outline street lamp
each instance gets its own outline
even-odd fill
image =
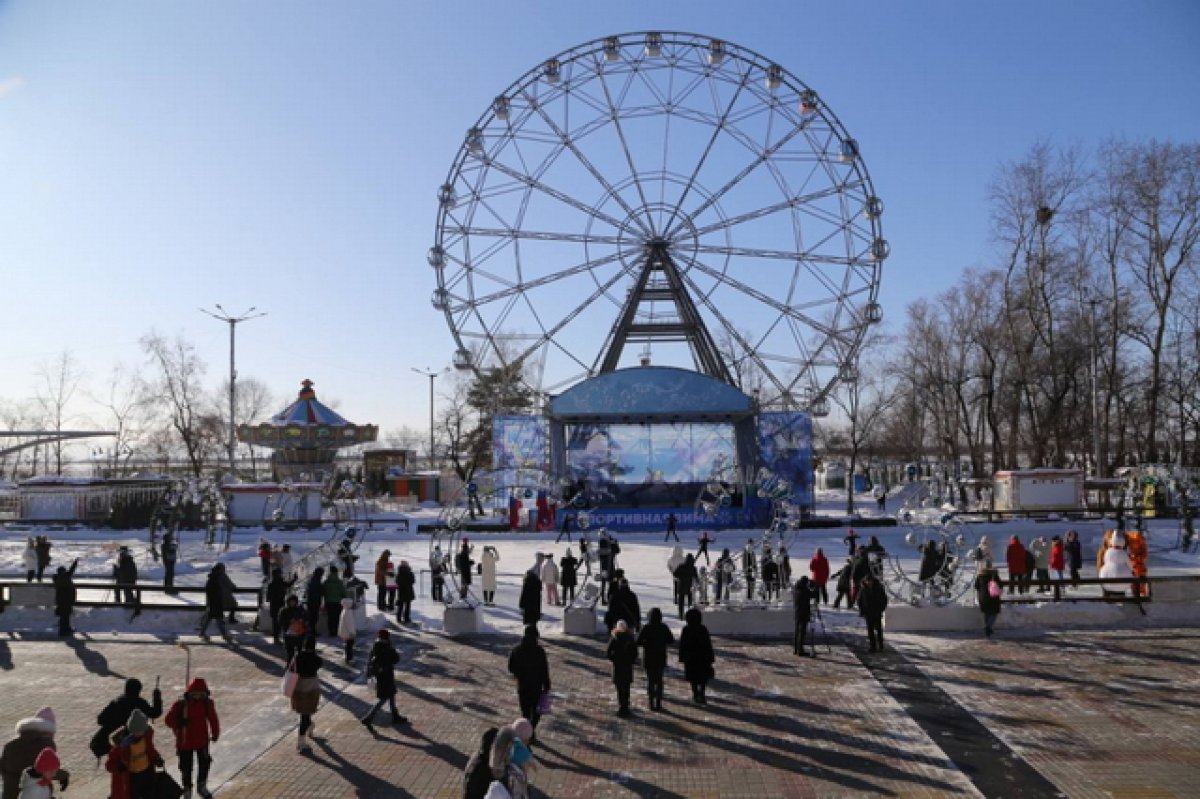
[[[429,378],[429,448],[428,452],[429,464],[430,469],[433,470],[434,466],[434,439],[435,435],[434,418],[434,382],[437,376],[444,370],[436,371],[427,369],[423,370],[415,367],[411,367],[412,371]]]
[[[236,441],[235,437],[236,421],[235,412],[236,390],[235,345],[235,330],[238,323],[265,316],[266,312],[257,312],[253,306],[238,316],[227,313],[220,304],[214,304],[219,313],[200,308],[201,312],[206,314],[215,319],[225,322],[229,325],[230,339],[229,421],[228,444],[227,442],[230,476],[236,475],[235,458]]]

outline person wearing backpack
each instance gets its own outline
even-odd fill
[[[201,799],[209,799],[212,795],[206,784],[212,761],[208,744],[218,742],[220,731],[219,718],[205,680],[196,676],[188,685],[185,694],[172,705],[166,716],[165,723],[175,734],[184,799],[191,799],[193,758],[198,765],[196,789]]]
[[[399,660],[399,655],[390,640],[390,632],[386,629],[380,629],[367,661],[367,676],[375,681],[376,704],[359,721],[370,730],[375,715],[386,702],[390,709],[392,725],[408,724],[408,719],[399,713],[395,703],[395,696],[397,692],[395,678],[395,667]]]
[[[108,755],[112,747],[110,739],[111,734],[125,725],[133,710],[139,710],[148,719],[155,719],[163,715],[162,692],[156,687],[152,693],[152,703],[147,702],[141,695],[143,686],[140,680],[131,678],[126,680],[123,694],[110,702],[97,716],[97,722],[99,729],[92,739],[90,746],[92,753],[99,759]]]
[[[993,634],[995,621],[1001,611],[1001,598],[1002,588],[999,573],[994,569],[985,569],[980,572],[975,581],[975,586],[977,597],[977,603],[984,617],[985,627],[985,636],[990,638]]]

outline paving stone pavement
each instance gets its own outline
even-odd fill
[[[861,634],[836,635],[817,659],[793,657],[788,642],[717,639],[717,675],[707,708],[693,705],[679,673],[668,673],[665,714],[646,711],[642,682],[635,683],[635,718],[619,720],[601,640],[551,636],[544,639],[551,665],[556,707],[538,728],[536,794],[552,797],[645,797],[1006,796],[1045,795],[1045,785],[1068,797],[1194,796],[1200,781],[1200,629],[1049,632],[985,641],[969,636],[890,635],[888,654],[866,653]],[[400,709],[413,721],[409,726],[364,728],[357,720],[374,698],[357,670],[342,667],[335,641],[323,640],[325,701],[315,719],[317,744],[311,756],[295,752],[295,718],[280,693],[281,653],[253,632],[237,633],[238,646],[192,642],[192,674],[206,677],[213,689],[223,727],[210,783],[220,797],[460,797],[461,773],[484,728],[513,720],[518,708],[505,657],[516,640],[496,637],[459,640],[408,631],[393,635],[402,650]],[[147,635],[82,636],[71,643],[2,633],[0,637],[0,728],[6,729],[44,704],[52,704],[59,718],[58,748],[74,776],[67,797],[107,797],[107,774],[86,749],[98,710],[134,675],[150,686],[160,674],[168,702],[183,684],[186,653],[171,639]],[[1005,779],[1003,771],[955,763],[952,718],[941,731],[936,710],[921,725],[892,691],[898,667],[915,668],[942,700],[982,724],[1001,767],[1011,755],[1039,779]]]

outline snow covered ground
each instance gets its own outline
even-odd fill
[[[145,531],[71,530],[44,528],[0,530],[0,576],[7,580],[23,579],[22,555],[28,535],[48,534],[54,546],[46,581],[55,568],[79,557],[76,581],[111,579],[111,563],[119,545],[129,545],[135,554],[142,578],[161,582],[162,566],[150,557]],[[261,577],[256,545],[264,537],[273,543],[290,542],[297,557],[327,541],[333,531],[328,527],[314,531],[265,532],[260,528],[237,528],[228,551],[204,546],[201,532],[183,531],[176,582],[183,585],[201,585],[214,562],[222,561],[239,587],[257,587]],[[442,606],[429,600],[428,535],[406,531],[401,519],[409,519],[413,531],[419,521],[435,521],[437,510],[424,510],[403,516],[377,517],[359,547],[358,576],[371,583],[374,562],[384,548],[391,550],[394,560],[407,559],[420,579],[412,617],[426,629],[441,630]],[[516,634],[521,628],[520,613],[516,606],[522,574],[534,563],[536,552],[551,552],[559,559],[569,545],[553,543],[557,533],[505,533],[469,533],[473,543],[494,545],[500,553],[496,606],[484,610],[484,630]],[[671,611],[671,583],[665,564],[675,542],[663,542],[664,530],[618,535],[621,546],[619,561],[646,611],[659,606],[671,624],[677,624]],[[1018,535],[1024,543],[1039,535],[1051,536],[1077,529],[1084,547],[1084,576],[1095,576],[1094,558],[1097,545],[1111,521],[1013,521],[966,524],[962,530],[969,540],[988,535],[999,563],[1010,535]],[[148,611],[130,623],[128,611],[118,608],[78,609],[72,625],[82,632],[129,632],[192,636],[202,600],[198,593],[180,599],[198,605],[196,614]],[[1200,555],[1178,552],[1179,523],[1176,519],[1149,521],[1150,575],[1200,574]],[[820,546],[836,570],[846,555],[845,527],[801,531],[789,550],[794,574],[805,574],[809,557]],[[0,630],[53,634],[56,620],[49,609],[9,608],[0,615]],[[889,552],[912,552],[905,569],[917,572],[916,550],[905,542],[908,526],[859,529],[861,544],[874,534]],[[1096,603],[1093,611],[1063,604],[1072,614],[1061,618],[1061,624],[1111,623],[1117,609]],[[749,539],[760,540],[762,530],[718,531],[710,548],[714,561],[724,546],[739,551]],[[1168,610],[1165,602],[1152,606],[1154,620],[1172,623],[1196,619],[1194,604]],[[1007,625],[1018,625],[1023,613],[1036,612],[1039,626],[1058,624],[1053,608],[1005,609]],[[818,495],[818,515],[835,516],[845,509],[845,493],[829,492]],[[560,634],[563,608],[545,606],[540,630],[546,635]],[[831,627],[858,625],[855,613],[824,609],[825,622]],[[368,614],[372,628],[387,622],[375,611],[373,586],[368,593]],[[680,531],[684,552],[697,550],[696,532]],[[866,497],[862,516],[877,516],[873,501]],[[892,514],[900,512],[894,497],[888,504]],[[578,555],[578,533],[573,531],[573,551]],[[81,598],[99,599],[102,594],[81,593]]]

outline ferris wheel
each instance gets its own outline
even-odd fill
[[[819,95],[773,60],[722,40],[685,33],[640,32],[592,40],[547,59],[505,88],[468,130],[438,195],[437,225],[428,260],[438,276],[431,303],[445,315],[456,342],[455,366],[475,370],[517,364],[534,389],[551,394],[587,377],[640,363],[692,368],[756,395],[761,407],[827,411],[827,395],[837,382],[856,379],[855,358],[869,325],[882,318],[877,296],[882,262],[889,253],[879,222],[884,206],[874,191],[858,146]]]

